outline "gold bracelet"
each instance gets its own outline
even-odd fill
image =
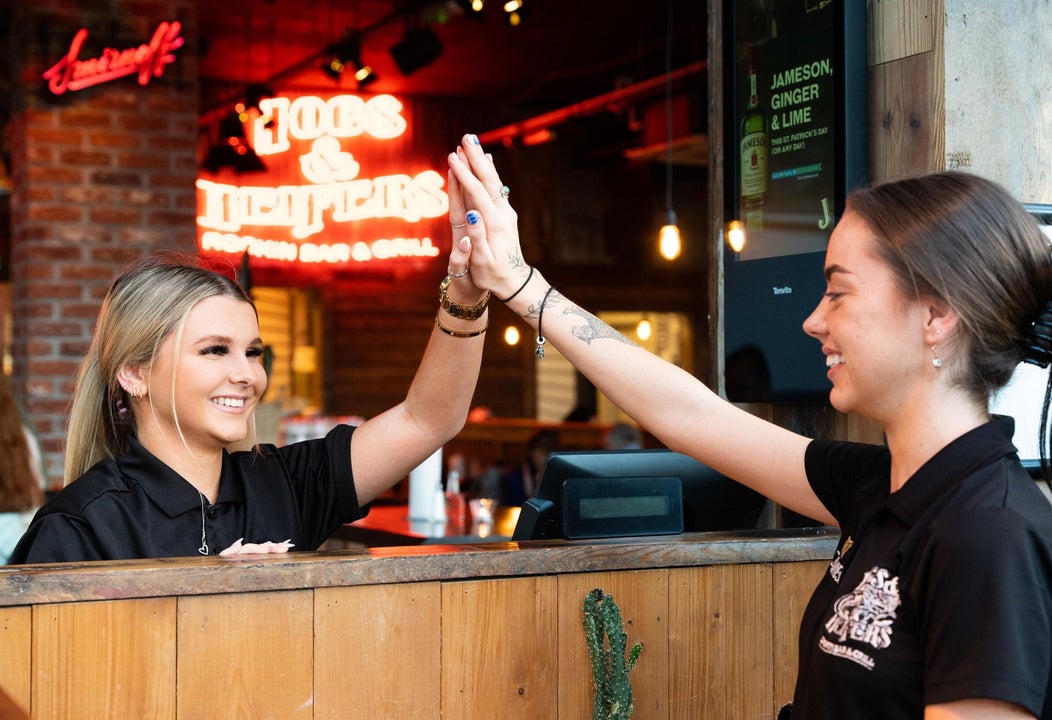
[[[440,303],[443,310],[453,317],[466,320],[475,320],[479,318],[485,310],[488,304],[490,296],[489,290],[485,292],[477,305],[473,306],[467,306],[456,303],[449,298],[446,291],[453,280],[448,274],[440,285]]]
[[[488,323],[481,329],[473,331],[457,331],[447,327],[442,324],[438,315],[436,312],[436,325],[440,331],[457,338],[469,338],[476,337],[486,332],[488,327]]]

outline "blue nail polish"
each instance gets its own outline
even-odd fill
[[[473,134],[472,133],[469,137],[469,141],[473,144],[478,145],[480,145],[480,141],[477,135]]]
[[[466,220],[468,224],[472,225],[476,225],[480,221],[481,217],[477,211],[471,210],[466,213]]]

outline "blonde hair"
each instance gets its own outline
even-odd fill
[[[102,459],[118,457],[129,450],[129,438],[136,433],[136,420],[128,397],[118,380],[119,369],[128,364],[151,365],[164,340],[174,333],[180,333],[192,308],[205,298],[225,296],[248,302],[255,310],[253,301],[234,280],[204,267],[194,258],[176,253],[145,258],[135,263],[111,285],[102,305],[91,345],[80,367],[70,409],[64,467],[64,484],[68,485]]]

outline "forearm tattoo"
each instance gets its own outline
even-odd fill
[[[520,251],[517,251],[513,253],[509,253],[508,259],[512,267],[520,270],[528,268]]]
[[[584,320],[584,324],[573,326],[571,330],[572,335],[587,344],[599,339],[612,339],[625,344],[636,346],[634,342],[597,317],[572,303],[563,309],[562,314],[569,314],[578,315]],[[547,297],[544,307],[545,311],[551,313],[556,306],[564,303],[565,299],[557,290],[553,290]],[[523,318],[528,319],[537,318],[540,314],[541,307],[539,302],[530,306]]]

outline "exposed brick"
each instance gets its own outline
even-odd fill
[[[54,382],[55,390],[39,396],[33,404],[34,413],[39,412],[43,414],[51,415],[57,418],[65,418],[68,412],[69,406],[69,395],[61,391],[61,387]],[[59,427],[65,428],[65,423],[63,422]],[[56,378],[56,381],[61,381],[63,378]],[[56,399],[46,399],[52,397]]]
[[[27,207],[27,218],[33,220],[57,222],[78,222],[84,220],[84,209],[79,207],[64,205],[41,204],[35,203]]]
[[[36,357],[45,357],[53,355],[55,351],[54,343],[41,341],[29,342],[25,344],[26,355]]]
[[[77,362],[50,360],[44,361],[29,359],[27,363],[28,368],[36,375],[41,376],[52,376],[67,377],[75,374],[77,369],[78,364]]]
[[[68,319],[83,318],[94,320],[97,316],[101,305],[97,302],[80,304],[69,303],[63,305],[63,317]],[[106,279],[111,282],[116,277],[117,273],[110,271]]]
[[[172,238],[170,229],[161,230],[152,228],[142,227],[126,227],[121,229],[119,238],[121,242],[146,247],[162,246],[171,244]]]
[[[142,256],[142,248],[130,246],[126,239],[128,230],[122,228],[119,235],[120,244],[113,246],[101,246],[91,248],[90,257],[93,261],[105,263],[114,268],[114,276],[121,268]],[[158,231],[157,235],[164,235]]]
[[[120,86],[112,85],[107,88],[107,92],[100,94],[95,100],[95,107],[120,111],[134,111],[137,107],[139,103],[138,92],[134,91],[120,92],[115,89]],[[120,112],[115,115],[120,118],[121,125],[123,126],[125,115],[135,116],[133,112]]]
[[[158,207],[167,207],[171,205],[171,198],[167,193],[153,192],[142,189],[132,189],[122,193],[122,201],[136,205],[150,205]]]
[[[81,296],[81,291],[79,287],[72,287],[65,284],[57,283],[55,284],[37,284],[27,290],[26,295],[26,299],[55,299],[70,298],[79,299]],[[38,330],[43,329],[38,326]]]
[[[29,163],[38,164],[47,164],[53,162],[57,152],[55,148],[41,145],[34,145],[26,148],[26,158]]]
[[[188,212],[149,212],[148,222],[153,225],[160,225],[174,227],[183,227],[192,226],[195,220],[195,215]]]
[[[112,154],[108,152],[97,150],[81,150],[65,150],[60,153],[59,161],[65,164],[71,165],[92,166],[110,166],[114,164],[114,159]]]
[[[173,188],[182,189],[192,193],[196,192],[195,185],[196,181],[196,177],[190,177],[185,173],[179,174],[153,173],[151,177],[152,184],[157,188]]]
[[[86,264],[66,265],[62,271],[62,278],[65,280],[96,280],[106,282],[112,281],[113,271],[108,265],[90,264]],[[70,307],[65,304],[64,309]]]
[[[31,129],[29,141],[33,144],[78,145],[82,144],[83,136],[82,132],[76,129],[63,129],[50,126],[46,127],[38,127]]]
[[[89,134],[88,141],[92,146],[101,147],[119,148],[140,147],[143,141],[139,135],[125,132],[104,132],[94,131]]]
[[[24,262],[40,262],[57,265],[64,261],[80,261],[83,256],[82,250],[65,245],[53,246],[31,245],[23,244],[20,248],[20,259]]]
[[[53,395],[54,387],[50,378],[35,378],[26,383],[26,391],[29,397],[30,411],[36,402],[41,402],[41,398],[46,398]]]
[[[78,169],[50,166],[40,166],[34,165],[28,169],[27,176],[27,182],[31,184],[44,183],[67,183],[71,184],[75,183],[79,184],[84,182],[84,173]]]
[[[113,189],[93,186],[76,186],[61,189],[60,198],[66,202],[85,204],[94,204],[111,203],[115,201],[117,194]]]
[[[52,280],[56,279],[56,265],[49,263],[20,263],[19,266],[22,274],[22,278],[26,280]]]
[[[114,240],[115,235],[113,230],[94,224],[76,224],[74,225],[66,225],[55,228],[55,236],[60,242],[83,245],[110,242]]]
[[[21,315],[28,323],[33,321],[48,320],[58,320],[59,316],[56,311],[58,309],[55,303],[23,302],[20,306]]]
[[[101,302],[95,306],[94,312],[90,317],[90,323],[87,327],[87,332],[82,338],[75,340],[71,339],[58,343],[58,354],[63,357],[83,357],[88,351],[98,314],[101,307]]]
[[[121,225],[131,225],[140,223],[142,219],[142,212],[139,208],[124,209],[109,207],[107,208],[98,208],[91,211],[90,216],[90,221],[98,223]]]
[[[62,110],[62,123],[81,128],[106,128],[111,127],[115,116],[110,112],[92,107],[80,106]]]
[[[139,173],[111,171],[97,171],[91,173],[90,182],[98,184],[121,186],[141,186],[143,183],[143,176]]]
[[[129,153],[122,153],[117,156],[117,165],[126,168],[142,168],[146,169],[165,168],[169,166],[171,159],[169,155],[165,153],[154,151],[145,151],[147,152]]]
[[[25,195],[25,199],[30,202],[47,202],[54,201],[57,195],[54,188],[44,185],[37,185],[28,189]]]

